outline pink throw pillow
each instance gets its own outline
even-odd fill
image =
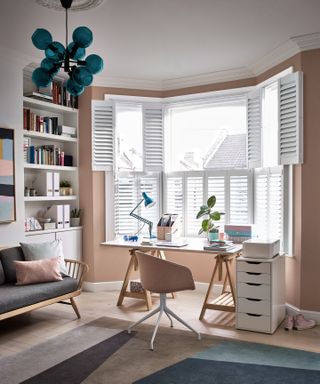
[[[62,277],[60,273],[60,257],[55,258],[45,259],[40,260],[30,261],[14,261],[16,268],[16,277],[17,281],[16,285],[24,285],[38,283],[56,281],[62,280]]]

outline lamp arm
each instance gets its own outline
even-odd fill
[[[129,215],[140,221],[141,221],[145,223],[149,226],[149,232],[150,238],[151,238],[153,223],[153,222],[142,217],[134,213],[134,212],[144,200],[143,198],[137,205],[130,213]]]

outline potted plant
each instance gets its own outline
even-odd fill
[[[74,208],[76,209],[72,209],[70,213],[70,223],[71,227],[76,227],[80,226],[80,221],[81,209],[80,209]]]
[[[60,183],[60,187],[59,192],[60,190],[60,195],[64,196],[67,195],[72,195],[72,191],[71,184],[68,180],[61,180]]]
[[[216,197],[213,195],[208,198],[208,199],[206,204],[201,206],[199,211],[196,217],[198,219],[204,217],[202,221],[200,230],[199,230],[198,234],[206,233],[209,241],[219,240],[219,226],[215,225],[215,221],[219,221],[224,213],[223,212],[215,211],[213,209],[215,205],[216,201]]]

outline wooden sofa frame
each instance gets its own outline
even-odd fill
[[[77,316],[79,318],[81,317],[74,298],[75,297],[80,295],[84,277],[87,272],[88,272],[89,268],[87,264],[83,262],[76,260],[69,259],[65,259],[67,269],[69,277],[75,278],[78,282],[77,288],[75,291],[53,298],[46,300],[30,305],[23,307],[7,312],[0,314],[0,320],[2,320],[25,313],[30,311],[50,305],[56,303],[60,303],[64,304],[71,305]],[[64,300],[71,300],[69,302]]]

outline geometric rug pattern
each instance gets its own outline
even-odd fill
[[[320,384],[320,354],[298,350],[248,342],[233,341],[205,334],[199,342],[192,332],[160,326],[155,344],[155,351],[149,351],[149,343],[153,328],[153,325],[143,324],[136,328],[136,332],[130,335],[125,331],[130,323],[122,320],[103,317],[67,332],[15,355],[0,359],[0,384],[81,384],[124,384],[131,383],[142,384],[175,383],[192,384],[196,383],[207,384],[282,384],[289,383],[300,384],[304,383],[313,384]]]

